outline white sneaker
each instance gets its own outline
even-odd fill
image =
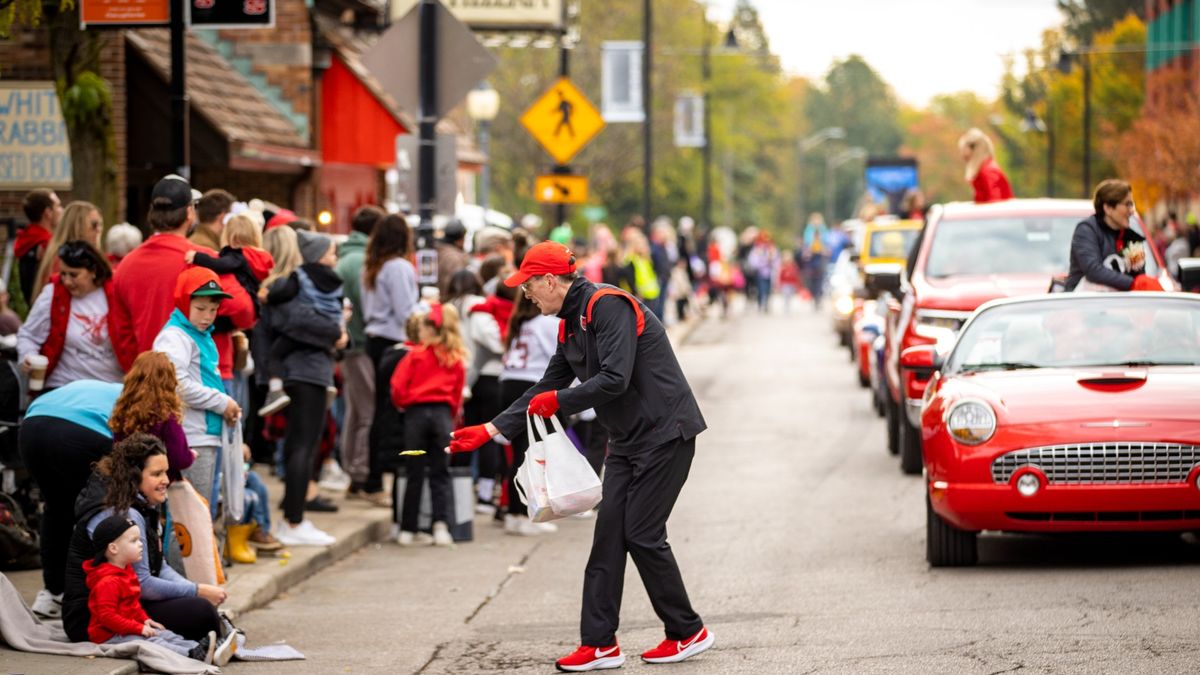
[[[351,482],[351,478],[340,466],[336,461],[330,460],[323,464],[318,483],[319,488],[335,492],[344,492],[349,489]]]
[[[414,541],[414,533],[407,531],[401,530],[396,538],[397,544],[403,547],[407,547],[413,545]]]
[[[540,536],[543,532],[536,523],[531,522],[527,517],[509,514],[505,516],[504,527],[505,533],[517,536]]]
[[[54,595],[45,589],[39,590],[31,607],[32,611],[41,618],[46,619],[57,619],[61,618],[62,610],[61,606],[63,594]]]
[[[477,502],[474,509],[475,513],[485,515],[494,516],[497,508],[492,504],[489,503]]]
[[[583,520],[590,519],[595,517],[595,509],[588,509],[588,510],[569,516],[572,518]]]
[[[532,523],[541,531],[547,533],[553,533],[558,532],[558,527],[555,523],[549,522],[544,522],[542,523]]]
[[[453,545],[453,539],[448,530],[446,523],[439,521],[434,523],[432,528],[433,538],[433,545],[446,547]]]
[[[427,546],[434,544],[434,537],[429,533],[421,531],[415,533],[414,544],[419,545]]]
[[[282,543],[289,546],[328,546],[336,542],[336,538],[316,528],[307,518],[298,525],[293,526],[285,521],[281,522],[275,536]]]

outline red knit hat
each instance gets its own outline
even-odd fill
[[[573,253],[564,245],[556,242],[547,241],[538,244],[529,249],[525,255],[518,271],[506,278],[504,284],[510,287],[517,287],[532,277],[548,274],[561,275],[566,275],[576,271],[576,259]]]

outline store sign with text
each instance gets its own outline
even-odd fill
[[[170,0],[80,0],[80,18],[81,28],[92,26],[142,26],[165,25],[170,22]]]
[[[53,84],[48,82],[15,82],[0,82],[0,190],[41,188],[70,189],[72,182],[71,155],[67,132]]]
[[[473,29],[556,30],[563,28],[563,0],[442,0],[442,4],[458,19]],[[394,20],[407,14],[420,0],[392,0],[391,15]]]

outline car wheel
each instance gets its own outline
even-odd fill
[[[897,410],[897,406],[891,401],[889,396],[884,402],[887,431],[887,447],[889,454],[894,455],[898,454],[899,450],[899,414]]]
[[[960,530],[950,525],[933,510],[927,494],[926,497],[927,525],[927,548],[926,555],[928,563],[934,567],[971,566],[977,564],[977,533]]]
[[[860,387],[865,388],[869,388],[871,383],[869,377],[863,375],[861,368],[856,368],[856,372],[858,373],[858,380]]]
[[[922,444],[919,430],[911,426],[906,419],[901,418],[898,426],[900,427],[899,440],[900,465],[902,472],[908,475],[920,475],[923,468]]]
[[[873,399],[872,403],[875,411],[878,417],[886,417],[886,409],[878,391],[874,391],[872,395]]]

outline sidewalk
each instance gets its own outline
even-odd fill
[[[289,549],[290,558],[260,556],[258,562],[252,565],[234,565],[226,569],[229,599],[222,607],[230,612],[236,622],[237,616],[268,603],[303,580],[345,558],[369,543],[386,538],[392,522],[390,509],[370,506],[366,502],[334,498],[340,509],[336,514],[317,513],[307,514],[317,527],[335,536],[338,541],[331,547],[298,547]],[[0,674],[70,675],[131,675],[138,672],[136,661],[101,658],[89,659],[18,652],[0,644]],[[5,573],[29,604],[42,587],[41,569]],[[272,506],[282,498],[283,486],[279,480],[267,474],[260,464],[258,471],[269,489]]]
[[[369,543],[386,539],[392,524],[391,509],[370,506],[366,502],[334,497],[341,510],[335,514],[317,513],[306,514],[316,526],[338,538],[331,547],[299,547],[290,549],[290,558],[261,556],[254,565],[234,565],[226,569],[228,600],[223,606],[234,618],[269,603],[305,579],[346,558]],[[135,675],[138,671],[136,661],[100,658],[89,659],[19,652],[0,644],[0,672],[4,675],[22,674],[55,675]],[[42,587],[41,569],[6,573],[29,605]],[[669,338],[676,350],[683,345],[701,320],[694,319],[668,327]],[[257,471],[269,489],[272,507],[282,498],[283,484],[268,473],[266,467],[259,465]],[[273,516],[278,518],[278,509],[272,509]],[[255,645],[253,636],[249,636],[251,645]]]

